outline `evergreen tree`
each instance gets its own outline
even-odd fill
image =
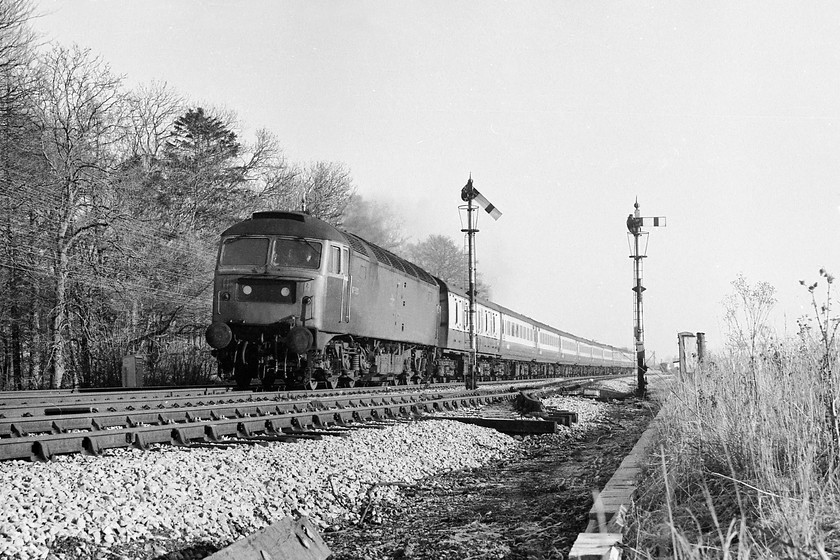
[[[242,205],[243,193],[241,189],[244,178],[243,170],[237,159],[242,148],[235,133],[221,119],[207,114],[202,107],[189,110],[174,121],[171,133],[163,149],[164,161],[162,181],[157,186],[158,201],[162,207],[164,220],[168,230],[174,233],[181,233],[198,229],[218,229],[220,224],[234,219]]]

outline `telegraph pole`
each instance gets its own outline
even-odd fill
[[[667,224],[665,217],[641,217],[638,199],[637,198],[634,205],[635,211],[627,217],[628,237],[631,253],[630,257],[634,262],[634,284],[632,289],[634,293],[634,337],[636,357],[637,377],[637,396],[641,398],[646,395],[646,364],[644,340],[643,301],[643,293],[645,289],[642,284],[643,272],[642,259],[646,258],[648,236],[649,232],[641,231],[643,226],[663,227]]]
[[[459,207],[459,209],[466,212],[467,228],[460,231],[467,233],[468,243],[468,286],[469,308],[468,320],[469,344],[469,355],[465,373],[465,389],[472,390],[477,388],[477,339],[475,326],[477,317],[476,296],[475,232],[477,233],[477,216],[473,213],[478,207],[472,201],[476,201],[496,221],[502,213],[474,188],[471,175],[466,185],[462,188],[461,197],[467,204]]]

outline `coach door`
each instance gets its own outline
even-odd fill
[[[350,322],[351,296],[351,280],[349,274],[349,248],[331,244],[327,274],[327,290],[328,296],[325,319],[328,324],[345,324]]]

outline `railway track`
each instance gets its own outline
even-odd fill
[[[94,442],[112,430],[79,431],[74,449],[62,456],[51,438],[57,434],[43,433],[41,456],[31,455],[32,449],[20,449],[26,456],[0,463],[0,481],[4,487],[0,510],[8,514],[8,523],[0,523],[0,557],[44,557],[49,554],[92,557],[158,558],[168,551],[182,551],[184,556],[195,556],[194,543],[215,543],[201,552],[208,554],[295,510],[307,513],[321,527],[359,528],[367,518],[379,522],[398,492],[390,482],[423,486],[422,479],[452,471],[472,472],[480,464],[489,472],[502,472],[509,459],[532,445],[460,422],[434,420],[429,417],[502,414],[511,405],[505,401],[478,409],[469,408],[480,401],[462,391],[415,391],[412,395],[397,393],[398,387],[389,392],[300,398],[291,403],[299,409],[276,414],[288,422],[271,434],[264,417],[222,418],[192,422],[176,420],[174,424],[137,427],[156,430],[162,445],[153,445],[147,431],[134,430],[150,451],[109,449]],[[568,410],[582,414],[576,431],[590,424],[593,405],[568,396]],[[439,518],[440,504],[433,504],[435,515],[419,526],[437,542],[445,540],[428,521]],[[494,390],[499,399],[522,394],[510,390],[509,382]],[[339,558],[358,558],[353,549],[332,548]],[[227,419],[235,422],[229,435],[214,427]],[[114,428],[122,448],[130,428]],[[27,462],[58,456],[57,460],[38,465]],[[440,398],[460,399],[446,409]],[[295,445],[272,445],[267,441],[293,441]],[[100,459],[79,455],[85,453],[103,452]],[[522,488],[535,486],[531,478],[524,478]],[[574,446],[579,438],[559,438]],[[380,538],[374,535],[358,541],[368,543]],[[414,421],[414,411],[422,412],[422,421]],[[579,386],[584,380],[562,380]],[[319,424],[311,419],[317,414],[323,421]],[[24,441],[20,436],[1,439]],[[490,388],[483,397],[494,398]],[[291,404],[276,400],[274,406]],[[390,407],[393,417],[382,411]]]
[[[183,446],[220,445],[315,438],[340,434],[348,428],[378,422],[408,419],[419,415],[479,406],[487,403],[512,400],[520,393],[509,381],[486,385],[479,391],[467,392],[450,384],[436,387],[400,386],[293,392],[252,393],[239,391],[171,390],[136,392],[0,395],[0,460],[48,461],[56,455],[79,453],[97,455],[107,449],[132,447],[144,449],[153,444],[170,444]],[[558,381],[532,381],[517,384],[522,388]],[[580,380],[570,379],[560,381],[566,385]]]
[[[179,388],[175,387],[161,388],[126,389],[115,389],[90,391],[86,390],[48,390],[4,391],[0,392],[0,415],[5,414],[7,410],[17,407],[60,406],[80,406],[88,403],[121,402],[141,401],[156,397],[177,398],[221,397],[226,396],[233,398],[244,398],[255,393],[248,391],[236,391],[232,387],[222,386],[220,387],[189,387]]]
[[[53,415],[71,411],[70,413],[83,413],[85,408],[101,410],[134,410],[144,407],[154,407],[163,408],[183,406],[198,402],[218,403],[295,400],[346,395],[374,394],[424,390],[439,391],[460,389],[462,385],[451,383],[438,383],[425,385],[388,385],[384,386],[290,391],[267,391],[259,392],[235,390],[232,386],[188,388],[167,388],[136,390],[82,391],[59,390],[49,391],[10,391],[0,392],[0,419],[32,415]],[[504,387],[534,387],[557,382],[570,382],[574,378],[564,379],[539,379],[520,381],[488,381],[482,383],[482,389]]]

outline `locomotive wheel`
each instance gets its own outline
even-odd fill
[[[236,383],[237,389],[242,390],[248,390],[250,387],[250,383],[252,376],[252,374],[249,368],[245,366],[241,366],[236,368],[234,375],[234,378]]]
[[[253,378],[258,376],[258,350],[256,346],[246,342],[240,343],[234,368],[234,379],[239,390],[248,390],[250,387],[250,383]]]
[[[235,368],[234,373],[234,377],[238,390],[246,390],[250,389],[251,380],[255,377],[257,377],[258,367],[256,363],[252,364],[246,363],[239,363]]]
[[[264,376],[262,380],[262,386],[265,391],[270,391],[273,387],[275,379],[275,374],[273,371],[269,372],[267,371]]]

